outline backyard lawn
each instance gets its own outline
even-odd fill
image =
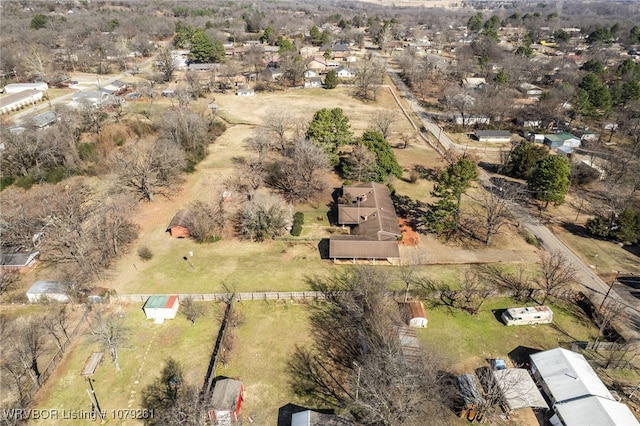
[[[553,323],[545,325],[507,327],[499,319],[499,315],[504,309],[521,305],[508,298],[495,298],[487,301],[478,315],[474,316],[457,309],[452,310],[441,305],[431,305],[425,302],[428,320],[428,328],[418,330],[418,336],[425,348],[436,348],[447,364],[446,369],[456,374],[470,373],[477,368],[487,365],[487,358],[508,358],[508,354],[519,346],[543,350],[550,349],[575,340],[586,341],[594,338],[598,331],[588,322],[582,320],[569,310],[568,306],[549,304],[554,314]]]
[[[258,425],[277,425],[278,408],[290,403],[305,405],[302,401],[296,398],[290,387],[287,363],[297,345],[303,345],[310,341],[309,325],[308,320],[309,306],[286,303],[279,304],[254,301],[237,303],[235,308],[243,318],[243,323],[237,328],[228,329],[234,334],[234,346],[227,366],[218,365],[217,375],[236,378],[242,381],[245,388],[245,399],[242,410],[242,418],[246,420],[249,416]],[[327,407],[309,407],[313,408],[329,408]]]
[[[217,312],[220,304],[208,303],[206,314],[193,324],[180,315],[159,325],[150,320],[146,320],[140,303],[110,306],[115,311],[124,313],[124,321],[130,332],[130,337],[127,345],[119,350],[120,372],[116,372],[108,353],[104,354],[104,360],[91,378],[95,380],[93,386],[102,410],[107,411],[108,424],[138,424],[138,422],[115,419],[111,410],[134,408],[141,408],[141,391],[160,374],[166,360],[172,357],[182,365],[186,382],[201,386],[207,369],[219,327]],[[77,412],[81,410],[91,411],[91,403],[87,394],[88,383],[86,378],[80,375],[85,362],[92,352],[104,350],[97,344],[93,343],[88,335],[84,335],[68,349],[67,355],[51,377],[38,393],[34,406],[39,409],[57,409]],[[74,422],[66,419],[65,424],[86,424],[86,420]],[[51,421],[37,424],[59,424],[59,422]]]

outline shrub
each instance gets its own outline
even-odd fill
[[[300,236],[300,235],[302,231],[302,226],[298,223],[294,223],[291,230],[291,234],[294,236]]]
[[[16,180],[14,176],[4,176],[0,178],[0,191],[9,186],[13,184],[15,181]]]
[[[141,260],[146,261],[151,260],[153,256],[153,254],[150,248],[146,246],[142,246],[138,248],[138,256],[139,256]]]
[[[293,217],[294,223],[304,224],[304,214],[301,212],[296,212]]]
[[[37,181],[34,177],[30,176],[20,176],[14,183],[15,185],[23,189],[30,189]]]
[[[536,237],[536,236],[532,234],[528,231],[522,227],[518,229],[518,233],[524,238],[527,243],[532,245],[536,247],[540,247],[540,242]]]

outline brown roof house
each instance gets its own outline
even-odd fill
[[[351,200],[350,204],[338,204],[338,223],[343,226],[349,226],[351,230],[351,235],[332,236],[329,243],[329,257],[335,261],[339,259],[349,259],[353,261],[364,259],[374,262],[380,259],[386,260],[392,263],[400,257],[398,245],[398,238],[402,235],[389,190],[385,185],[373,182],[362,184],[342,187],[342,198]]]
[[[183,209],[176,213],[176,214],[172,219],[166,230],[172,237],[179,238],[190,238],[190,229],[193,223],[192,222],[194,214],[192,210],[187,209]]]

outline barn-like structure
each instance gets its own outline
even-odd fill
[[[226,378],[216,381],[210,402],[209,418],[215,424],[227,424],[231,422],[237,422],[238,420],[243,400],[243,396],[244,388],[242,382],[234,379]]]
[[[179,238],[190,238],[190,230],[192,226],[193,222],[193,218],[194,212],[188,209],[183,209],[176,213],[167,227],[166,231],[169,232],[172,237]]]

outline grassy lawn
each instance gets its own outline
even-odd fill
[[[418,337],[425,347],[438,348],[442,357],[447,360],[447,370],[459,374],[470,372],[474,369],[486,365],[487,358],[507,358],[509,353],[520,346],[544,350],[554,348],[565,342],[576,340],[584,341],[594,337],[597,332],[590,324],[574,317],[566,307],[550,304],[554,314],[553,324],[546,325],[506,327],[492,312],[519,305],[508,298],[487,300],[478,316],[472,316],[459,310],[454,310],[441,306],[431,306],[427,303],[428,328],[418,330]]]
[[[160,325],[145,319],[141,304],[121,305],[131,334],[128,345],[119,351],[121,371],[116,373],[108,353],[92,378],[96,380],[93,385],[102,410],[107,410],[110,424],[138,424],[134,422],[123,422],[113,418],[109,410],[141,407],[141,391],[159,375],[165,361],[171,356],[182,365],[185,373],[185,380],[200,386],[207,368],[219,326],[218,317],[213,315],[219,309],[219,304],[207,304],[207,313],[193,325],[181,315]],[[79,374],[87,358],[94,351],[102,351],[99,345],[92,343],[88,336],[83,336],[74,347],[69,348],[67,355],[54,374],[38,394],[34,407],[40,408],[54,408],[60,410],[90,410],[91,406],[86,390],[88,381]],[[79,421],[75,424],[83,424],[87,421]]]
[[[569,232],[563,229],[553,229],[560,239],[582,258],[586,264],[595,266],[595,271],[602,277],[606,279],[612,279],[616,273],[615,271],[620,271],[637,274],[640,273],[640,262],[637,256],[612,242],[599,240],[586,237]]]
[[[245,400],[242,410],[242,416],[245,420],[249,415],[257,425],[277,425],[278,408],[288,403],[296,403],[303,405],[290,390],[287,362],[297,345],[303,345],[309,341],[308,307],[304,305],[280,304],[260,302],[243,302],[236,304],[235,309],[240,312],[244,321],[237,329],[230,329],[235,337],[230,361],[227,366],[220,365],[217,370],[217,375],[236,378],[242,381],[245,388]]]
[[[157,252],[151,261],[144,263],[140,262],[130,268],[129,279],[118,287],[119,293],[208,293],[225,292],[223,285],[235,286],[236,291],[242,292],[257,291],[282,291],[305,290],[304,277],[318,273],[326,273],[332,266],[330,262],[320,259],[317,243],[289,243],[285,241],[276,241],[255,243],[232,240],[209,244],[198,244],[193,241],[167,238],[163,245],[163,252]]]

